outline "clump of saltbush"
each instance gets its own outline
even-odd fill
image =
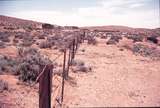
[[[95,45],[98,43],[96,39],[94,37],[90,36],[87,37],[88,43],[88,44]]]
[[[73,68],[73,72],[76,72],[74,73],[79,72],[88,72],[92,71],[92,67],[91,66],[87,66],[83,61],[79,60],[73,60],[72,62],[72,66],[75,66],[75,68]]]
[[[109,45],[112,44],[110,45],[117,44],[118,43],[121,38],[122,40],[122,37],[120,36],[111,36],[110,39],[105,43],[108,45]]]
[[[3,92],[4,90],[8,90],[9,86],[8,88],[8,83],[2,80],[0,80],[0,92]]]
[[[44,41],[40,43],[39,46],[41,48],[51,48],[52,47],[52,43],[48,41]]]
[[[1,41],[0,42],[0,48],[5,48],[5,43]]]
[[[142,42],[144,38],[143,36],[139,35],[130,35],[126,36],[127,38],[133,40],[134,44],[136,42]]]
[[[150,47],[150,46],[139,43],[136,44],[135,43],[132,50],[134,54],[140,54],[141,56],[150,57],[153,59],[160,59],[160,49],[154,47]]]
[[[19,74],[19,79],[25,82],[31,82],[35,81],[37,77],[42,70],[43,67],[48,64],[51,64],[51,61],[47,58],[41,55],[37,50],[33,48],[23,49],[21,47],[21,56],[20,54],[21,58],[19,58],[20,63],[19,63],[17,71],[18,76]]]
[[[5,72],[12,73],[10,74],[15,74],[16,73],[16,69],[17,65],[16,67],[17,63],[17,60],[13,59],[13,58],[2,55],[0,55],[0,74],[3,74]]]
[[[10,42],[9,36],[10,38],[10,33],[6,32],[0,32],[0,40],[3,42]]]

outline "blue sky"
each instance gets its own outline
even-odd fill
[[[159,0],[0,0],[0,14],[2,15],[6,15],[20,18],[33,20],[37,21],[46,22],[59,25],[68,25],[87,26],[91,26],[112,25],[121,25],[133,27],[140,27],[151,28],[160,27],[159,4]]]

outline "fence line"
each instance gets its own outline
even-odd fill
[[[68,42],[70,43],[66,43],[62,49],[63,49],[63,54],[62,53],[57,56],[53,61],[57,60],[57,59],[63,55],[64,59],[63,57],[63,71],[62,75],[61,96],[60,104],[62,105],[64,100],[64,91],[65,79],[67,80],[69,76],[69,69],[73,62],[74,57],[75,59],[75,54],[77,51],[79,46],[83,41],[84,43],[85,33],[84,31],[83,35],[74,35],[76,36],[71,39],[73,40]],[[45,65],[43,69],[42,70],[42,71],[37,78],[36,81],[39,81],[39,108],[51,108],[51,93],[52,89],[51,91],[52,85],[52,77],[53,65],[51,64],[47,64],[49,65]],[[67,58],[67,49],[68,51],[68,60]],[[66,62],[67,59],[68,61]]]

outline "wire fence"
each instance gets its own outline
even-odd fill
[[[69,76],[69,70],[75,57],[75,55],[77,51],[80,44],[84,42],[85,32],[82,34],[81,34],[77,32],[77,33],[71,36],[65,36],[63,39],[63,43],[61,47],[61,49],[62,53],[61,53],[56,57],[55,57],[53,61],[55,61],[61,57],[63,56],[63,67],[62,78],[60,94],[60,99],[55,101],[61,106],[63,105],[64,97],[65,80],[67,80]],[[54,73],[53,68],[54,67],[53,64],[48,64],[42,67],[44,68],[40,69],[42,70],[38,76],[36,80],[36,82],[39,82],[39,108],[51,108],[51,101],[52,83],[52,73]],[[53,107],[55,107],[54,105]]]

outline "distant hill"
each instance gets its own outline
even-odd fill
[[[11,17],[0,15],[0,25],[10,26],[8,25],[17,26],[21,26],[21,27],[33,25],[32,26],[43,24],[42,23],[34,21],[21,19],[13,17]]]
[[[160,36],[160,28],[153,29],[143,28],[135,28],[124,26],[116,26],[111,25],[107,26],[95,26],[81,27],[83,29],[95,30],[106,31],[104,30],[109,31],[116,31],[125,32],[134,33],[138,33],[150,35]]]
[[[143,28],[135,28],[124,26],[116,26],[111,25],[107,26],[93,26],[83,27],[79,27],[82,29],[97,30],[101,30],[116,31],[124,32],[135,33],[139,33],[152,35],[159,36],[160,32],[160,28],[153,29]],[[32,26],[38,26],[43,24],[44,23],[28,20],[26,20],[18,18],[12,17],[1,15],[0,16],[0,27],[1,25],[10,26],[10,25],[12,26],[25,27],[30,26],[34,27]]]

